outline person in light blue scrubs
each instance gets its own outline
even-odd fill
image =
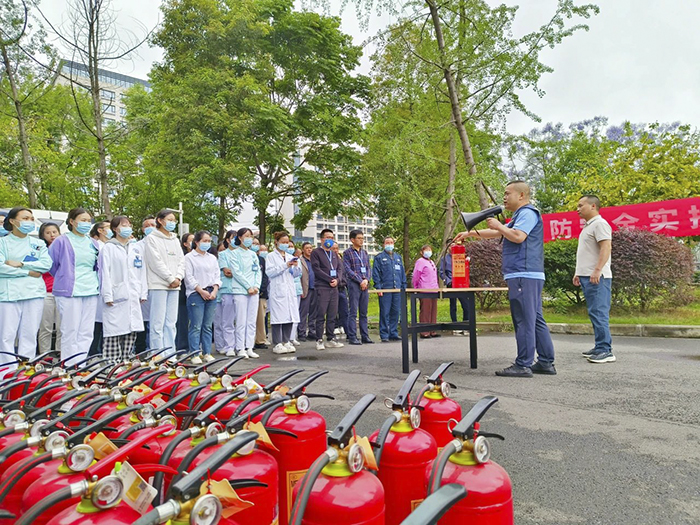
[[[42,316],[46,285],[41,275],[51,267],[51,258],[43,241],[29,236],[36,228],[32,211],[22,207],[15,207],[7,214],[3,222],[3,228],[9,233],[0,239],[0,352],[0,378],[18,366],[12,356],[15,352],[14,343],[18,340],[17,352],[24,358],[33,358],[36,354],[37,336]]]

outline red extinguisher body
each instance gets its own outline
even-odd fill
[[[441,479],[441,485],[456,483],[465,487],[468,493],[467,497],[454,505],[438,523],[442,525],[464,525],[477,523],[481,525],[513,525],[514,521],[513,508],[512,485],[509,476],[503,467],[490,460],[481,464],[468,460],[462,462],[461,458],[474,458],[471,454],[454,454],[447,463]],[[426,488],[429,475],[429,470],[426,476]]]
[[[453,244],[451,248],[452,264],[452,288],[467,288],[470,286],[469,267],[469,262],[466,256],[466,247],[462,244]]]
[[[136,511],[123,502],[120,502],[115,508],[104,510],[99,510],[99,512],[81,512],[73,505],[63,510],[57,514],[54,511],[50,512],[51,518],[48,522],[48,525],[127,525],[132,523],[140,518],[141,514]]]
[[[16,479],[1,505],[2,508],[11,512],[16,515],[19,515],[23,495],[31,484],[40,478],[47,479],[59,475],[57,471],[58,467],[62,464],[63,460],[59,459],[55,459],[38,465],[24,475]],[[28,458],[23,461],[16,463],[2,475],[2,482],[6,478],[12,475],[28,461],[34,457],[33,455],[32,458]],[[48,487],[42,497],[48,496],[52,492]]]
[[[50,494],[70,485],[70,484],[86,478],[82,472],[70,474],[65,474],[52,478],[48,484],[41,479],[37,480],[28,487],[22,496],[20,514],[24,514],[28,510]],[[44,525],[54,516],[65,509],[73,509],[74,505],[79,501],[80,497],[76,496],[56,504],[51,508],[51,512],[46,512],[38,517],[33,523],[33,525]]]
[[[307,504],[302,522],[303,525],[385,525],[385,494],[382,484],[377,477],[366,470],[348,476],[335,477],[323,473],[316,479]],[[294,497],[298,494],[299,484],[294,488]]]
[[[326,423],[323,417],[315,411],[309,411],[301,415],[294,407],[278,408],[267,422],[266,427],[286,430],[295,434],[298,438],[277,434],[271,434],[270,438],[278,450],[270,450],[270,454],[276,459],[279,467],[279,489],[280,525],[288,525],[292,504],[292,494],[294,487],[301,479],[318,456],[324,453],[326,449]]]
[[[419,428],[413,429],[409,422],[403,421],[393,426],[384,443],[378,472],[378,476],[385,490],[386,525],[398,525],[426,498],[426,489],[423,479],[427,467],[435,458],[437,454],[437,443],[431,434]],[[370,442],[377,442],[378,430],[370,438]]]
[[[445,397],[438,387],[425,392],[418,405],[424,408],[421,413],[421,428],[428,432],[435,438],[438,448],[442,448],[453,439],[453,437],[448,427],[449,421],[452,420],[460,421],[462,417],[461,406],[449,397]]]

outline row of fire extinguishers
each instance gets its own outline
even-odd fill
[[[488,434],[480,431],[479,420],[498,398],[485,396],[462,418],[460,406],[449,397],[450,384],[441,378],[452,363],[444,363],[429,378],[413,404],[409,396],[421,372],[411,372],[396,397],[384,403],[392,412],[380,429],[368,438],[356,435],[355,424],[376,397],[370,394],[364,396],[330,432],[322,415],[310,409],[310,399],[329,396],[307,392],[309,386],[328,371],[322,371],[301,379],[299,368],[262,384],[254,377],[271,365],[243,371],[235,370],[240,357],[223,357],[199,366],[191,363],[194,353],[179,352],[164,358],[165,349],[140,355],[117,365],[95,356],[66,367],[54,351],[18,363],[17,369],[0,381],[0,524],[37,525],[112,525],[168,523],[174,525],[308,525],[393,524],[418,525],[432,523],[513,524],[512,487],[506,471],[489,459]]]

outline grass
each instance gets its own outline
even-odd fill
[[[675,308],[660,309],[650,312],[643,312],[619,308],[613,308],[611,315],[611,324],[645,324],[674,325],[700,325],[700,288],[695,288],[694,293],[695,299],[691,304]],[[550,323],[581,323],[586,324],[590,322],[587,313],[585,305],[577,306],[572,305],[563,312],[561,308],[545,307],[544,314],[546,321]],[[510,313],[507,307],[503,307],[488,311],[480,311],[477,305],[477,322],[511,322]],[[378,324],[379,316],[378,297],[371,293],[368,311],[368,315],[370,323]],[[438,301],[438,322],[449,322],[449,301],[445,299]],[[458,302],[458,319],[461,314],[461,308]]]

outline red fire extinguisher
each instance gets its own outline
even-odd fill
[[[480,400],[452,430],[453,440],[448,443],[437,457],[428,473],[427,482],[428,493],[432,494],[444,483],[458,483],[467,489],[469,496],[448,512],[440,523],[455,525],[479,523],[485,525],[510,525],[514,523],[511,479],[503,467],[490,460],[490,448],[486,437],[504,438],[496,434],[480,432],[479,422],[485,413],[498,399],[494,396],[486,396]]]
[[[332,396],[324,396],[317,394],[306,394],[306,387],[329,371],[321,371],[307,378],[284,395],[284,407],[268,409],[259,421],[268,429],[285,430],[297,437],[272,432],[270,439],[277,450],[272,449],[268,452],[276,459],[279,469],[279,485],[280,525],[288,525],[292,504],[292,493],[295,486],[306,473],[315,460],[326,448],[326,421],[321,415],[310,409],[310,397],[326,397],[333,400]]]
[[[452,269],[452,288],[469,288],[470,284],[469,265],[469,259],[466,255],[466,247],[460,242],[456,243],[453,243],[451,247]]]
[[[450,389],[456,386],[443,380],[443,375],[453,362],[442,363],[427,379],[427,383],[418,397],[420,405],[423,409],[421,416],[421,427],[434,437],[439,448],[443,447],[453,438],[448,426],[451,420],[461,421],[462,414],[460,405],[450,398]]]
[[[356,442],[349,446],[354,434],[354,425],[375,398],[373,394],[366,394],[348,413],[328,437],[328,448],[313,464],[307,473],[295,487],[293,496],[294,502],[290,519],[290,525],[327,525],[331,523],[335,525],[383,525],[385,521],[385,511],[384,490],[378,478],[364,469],[365,455],[362,446]]]
[[[420,370],[414,370],[405,381],[394,401],[387,399],[385,405],[392,410],[392,415],[387,418],[380,430],[375,432],[370,438],[377,448],[375,455],[379,469],[378,476],[385,490],[386,512],[386,525],[399,525],[426,496],[423,478],[427,467],[437,456],[437,444],[432,435],[419,428],[421,421],[421,412],[418,407],[410,405],[410,393],[420,374]]]

